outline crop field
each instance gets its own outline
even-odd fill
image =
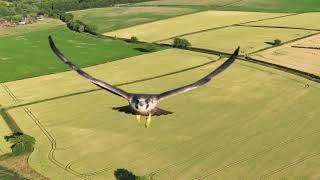
[[[190,0],[156,0],[158,1],[153,1],[138,3],[138,5],[154,5],[152,6],[159,5],[167,5],[165,6],[172,5],[208,5],[212,5],[221,6],[234,3],[240,0],[196,0],[198,1]]]
[[[144,48],[145,45],[130,44],[122,41],[102,39],[86,35],[84,35],[71,31],[64,26],[56,27],[39,31],[35,31],[23,34],[0,37],[0,82],[4,82],[27,78],[65,71],[68,69],[64,64],[55,59],[56,57],[50,49],[48,42],[48,36],[52,35],[57,44],[65,53],[69,57],[77,62],[81,67],[85,67],[133,56],[144,54],[140,49]]]
[[[304,177],[308,179],[318,176],[318,161],[320,153],[320,146],[317,142],[320,136],[319,123],[320,108],[317,103],[320,96],[319,84],[273,69],[241,61],[237,61],[231,68],[219,76],[214,81],[199,89],[164,101],[160,107],[176,112],[172,115],[155,117],[150,129],[145,129],[142,124],[138,125],[133,116],[120,113],[110,108],[125,105],[125,101],[111,94],[101,90],[89,91],[96,88],[85,80],[74,78],[75,83],[70,83],[72,78],[77,77],[76,73],[66,72],[37,78],[5,83],[15,97],[28,104],[10,108],[8,112],[25,132],[37,138],[36,147],[29,160],[32,167],[49,178],[60,179],[112,179],[114,171],[119,168],[125,168],[138,174],[150,174],[157,179],[226,179],[242,177],[248,179],[267,177],[277,178],[288,177]],[[189,83],[208,73],[224,61],[215,56],[179,50],[166,50],[87,68],[88,72],[96,76],[131,92],[141,92],[156,93]],[[45,84],[41,83],[40,78],[52,80]],[[22,87],[32,90],[23,93]],[[64,83],[66,88],[58,88]]]
[[[317,35],[304,39],[275,48],[264,51],[257,53],[254,57],[258,59],[277,64],[283,65],[291,68],[296,69],[320,76],[320,44],[317,42],[320,42],[320,35]],[[301,47],[303,48],[296,48]]]
[[[181,37],[188,40],[192,45],[194,47],[219,51],[231,53],[236,47],[241,46],[241,53],[244,54],[251,53],[267,47],[273,47],[272,43],[276,38],[280,39],[284,42],[303,37],[308,35],[317,33],[317,31],[300,30],[292,29],[269,28],[233,26],[231,27],[199,33],[183,36]],[[173,40],[168,40],[159,43],[173,44]]]
[[[150,42],[159,41],[169,39],[174,37],[196,32],[235,24],[264,19],[282,16],[287,14],[277,13],[264,13],[242,12],[230,11],[226,12],[218,11],[207,11],[203,12],[193,14],[177,17],[136,26],[106,33],[103,35],[120,37],[125,38],[129,38],[132,36],[136,36],[140,40]]]
[[[103,33],[120,29],[125,28],[136,25],[154,21],[180,15],[191,13],[196,11],[189,8],[169,7],[110,7],[106,8],[99,8],[83,10],[75,11],[70,12],[75,16],[75,19],[78,19],[89,25],[94,25],[98,28],[97,32]]]
[[[293,16],[283,17],[283,18],[268,20],[259,22],[249,23],[245,25],[260,26],[272,26],[283,27],[298,28],[315,29],[320,30],[320,26],[319,23],[317,23],[320,18],[320,14],[319,12],[316,12],[312,13],[306,13]]]
[[[3,36],[13,35],[24,34],[30,32],[38,31],[41,30],[50,29],[50,28],[63,25],[63,23],[59,20],[47,18],[46,17],[43,21],[39,21],[35,23],[27,25],[18,26],[14,27],[1,27],[0,30],[0,38]]]

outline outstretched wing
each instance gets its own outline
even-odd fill
[[[227,60],[221,65],[216,69],[210,73],[206,76],[199,80],[191,84],[178,88],[158,94],[158,99],[159,101],[171,96],[189,91],[199,87],[205,84],[210,81],[213,77],[224,71],[226,69],[234,62],[237,57],[238,56],[240,47],[238,47],[235,51],[229,58],[228,60]]]
[[[94,84],[114,94],[124,98],[127,99],[129,99],[130,95],[130,93],[128,93],[123,90],[113,86],[107,83],[93,77],[76,66],[65,57],[55,45],[50,35],[49,38],[49,43],[51,48],[56,55],[66,64],[72,69],[82,76],[88,79]]]

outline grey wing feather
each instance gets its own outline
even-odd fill
[[[166,98],[171,96],[189,91],[199,87],[207,83],[208,82],[215,76],[222,72],[230,66],[236,59],[239,53],[240,47],[238,47],[235,51],[229,58],[228,60],[227,60],[221,65],[216,69],[210,73],[206,76],[199,80],[191,84],[178,88],[158,94],[158,100],[162,100]]]
[[[123,90],[113,86],[107,83],[93,77],[76,66],[65,57],[55,45],[50,35],[49,37],[49,43],[51,48],[56,55],[66,64],[72,69],[82,76],[88,79],[94,84],[114,94],[124,98],[127,99],[129,99],[130,93],[128,93]]]

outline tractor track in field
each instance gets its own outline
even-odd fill
[[[280,149],[291,143],[308,138],[308,137],[313,136],[320,134],[320,129],[318,129],[306,135],[302,136],[297,136],[288,140],[284,141],[280,143],[264,149],[264,150],[258,152],[241,159],[230,163],[212,171],[208,171],[202,174],[205,174],[194,178],[193,179],[195,180],[204,179],[208,177],[218,173],[223,172],[228,169],[248,161],[257,159],[264,156],[264,154],[265,154],[274,150],[279,149]],[[308,158],[313,157],[316,155],[320,155],[320,152],[313,154],[306,156],[308,157],[301,158],[302,160],[297,161],[300,162],[304,161],[304,159]],[[272,175],[272,172],[269,174]]]
[[[31,111],[29,108],[23,107],[23,109],[25,112],[33,121],[47,138],[50,142],[51,144],[51,148],[47,156],[50,162],[51,162],[65,171],[78,177],[79,178],[83,179],[87,179],[87,178],[80,175],[81,174],[71,169],[69,169],[65,168],[65,165],[64,165],[55,158],[54,155],[56,149],[57,143],[55,139],[46,129],[37,118]]]
[[[186,159],[170,164],[163,168],[158,169],[150,173],[149,175],[154,176],[158,174],[161,174],[169,171],[171,168],[176,167],[182,166],[186,164],[195,160],[202,160],[206,159],[211,158],[216,155],[216,153],[223,150],[225,146],[226,145],[220,145],[222,146],[215,147],[213,151],[207,152],[199,153],[187,159]],[[239,144],[244,143],[251,139],[260,135],[261,135],[272,132],[275,128],[281,127],[283,126],[278,126],[276,127],[272,127],[266,130],[261,130],[245,137],[237,138],[234,139],[236,140],[231,141],[230,144]]]
[[[166,150],[172,149],[172,146],[166,146],[164,147],[156,148],[154,151],[146,153],[138,157],[137,157],[133,160],[127,163],[133,165],[139,160],[137,159],[148,159],[150,158],[156,153],[162,152]],[[92,176],[106,172],[110,170],[112,170],[113,169],[109,167],[111,166],[108,166],[100,170],[88,173],[83,174],[81,175],[88,176]],[[190,141],[193,142],[193,139],[197,139],[203,137],[208,137],[212,135],[211,131],[210,133],[203,133],[197,136],[192,138],[191,140],[188,140],[184,142],[179,144],[179,146],[186,144],[190,144]],[[238,126],[236,125],[230,125],[232,126],[228,126],[228,128],[232,128]],[[71,165],[70,166],[71,168]]]
[[[166,166],[167,167],[161,168],[159,169],[149,174],[149,175],[153,176],[159,174],[161,174],[167,172],[172,168],[182,166],[188,163],[190,167],[190,162],[194,161],[195,160],[199,161],[200,160],[207,160],[208,158],[212,159],[211,158],[216,155],[216,153],[222,150],[226,146],[222,145],[217,147],[216,148],[215,146],[214,151],[202,153],[199,153],[195,155],[190,158],[179,161]],[[260,130],[254,133],[243,138],[236,138],[228,144],[235,144],[244,143],[251,139],[255,138],[254,137],[269,133],[273,133],[271,132],[275,129],[278,129],[285,126],[289,126],[287,125],[289,124],[283,125],[280,124],[275,126]],[[290,126],[294,127],[298,126],[297,122],[293,122]],[[237,126],[232,124],[231,128],[236,128]],[[319,130],[318,130],[312,132],[319,133],[320,133],[320,128]],[[254,120],[255,115],[253,113],[252,117]],[[305,126],[310,124],[310,121],[305,125]],[[242,125],[238,125],[240,126],[244,125],[241,123],[236,123]],[[274,145],[270,147],[277,146],[275,145]],[[300,131],[297,132],[301,132],[301,129]],[[178,171],[181,172],[181,171],[182,170]]]
[[[33,122],[38,126],[41,131],[47,138],[50,142],[51,146],[51,148],[47,156],[49,160],[50,161],[54,164],[61,168],[65,170],[63,165],[63,164],[55,159],[54,154],[56,147],[56,141],[51,135],[44,127],[31,111],[27,108],[26,107],[22,107],[28,117],[30,117]],[[4,83],[1,83],[1,85],[10,96],[13,99],[14,103],[18,103],[19,101],[19,100],[10,89],[11,88],[7,87]],[[10,117],[11,121],[16,125],[18,129],[20,129],[16,124],[16,123],[12,117],[11,117],[7,111],[9,109],[3,108],[2,111],[6,113],[6,115]],[[68,172],[82,179],[87,179],[85,178],[80,176],[79,173],[70,170],[66,170]],[[21,130],[18,132],[22,132]]]
[[[305,156],[295,161],[285,164],[279,168],[269,172],[259,177],[261,178],[258,179],[265,179],[269,178],[274,175],[279,173],[285,170],[295,166],[306,161],[316,157],[320,156],[320,152],[315,152],[317,153],[313,153]]]

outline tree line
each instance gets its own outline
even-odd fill
[[[57,14],[61,14],[62,12],[66,12],[76,10],[101,7],[107,7],[114,6],[118,4],[125,4],[142,2],[151,0],[2,0],[0,3],[0,17],[5,18],[3,17],[9,18],[18,15],[22,15],[26,17],[29,14],[43,13],[49,16],[57,16]]]

